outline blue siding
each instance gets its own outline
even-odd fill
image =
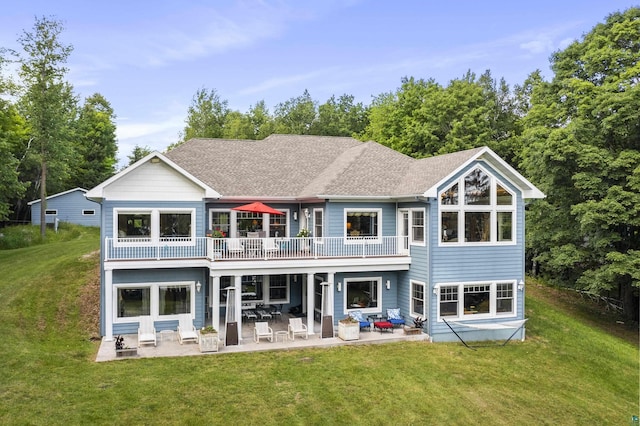
[[[85,226],[100,226],[101,205],[84,197],[85,192],[81,188],[65,194],[47,197],[47,210],[57,210],[57,215],[47,215],[45,219],[47,223],[54,223],[56,218],[60,221],[77,224]],[[31,223],[34,225],[40,225],[40,215],[42,202],[39,200],[31,203]],[[94,210],[94,215],[83,215],[84,210]]]

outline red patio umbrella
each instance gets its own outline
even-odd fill
[[[265,213],[277,215],[283,215],[284,213],[271,207],[260,202],[255,202],[248,204],[239,206],[232,208],[232,210],[249,212],[260,213]]]

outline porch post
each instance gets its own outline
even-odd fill
[[[216,330],[220,331],[220,276],[211,276],[211,305],[212,325]]]
[[[113,341],[113,286],[112,269],[105,269],[104,282],[104,297],[105,305],[104,303],[105,339],[107,341]]]
[[[314,335],[314,312],[315,314],[314,305],[314,293],[315,295],[314,286],[314,273],[308,273],[307,276],[307,326],[309,335]]]
[[[328,272],[327,275],[327,281],[330,285],[328,286],[329,292],[328,296],[329,298],[329,302],[328,304],[330,308],[330,310],[327,314],[332,316],[335,322],[335,314],[334,310],[335,308],[334,293],[335,289],[334,278],[335,273],[333,272]]]
[[[235,305],[236,309],[235,308],[236,321],[238,325],[238,339],[240,343],[243,340],[242,335],[242,275],[238,276],[234,276],[233,285],[236,289],[235,293],[236,295]]]

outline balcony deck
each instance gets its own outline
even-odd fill
[[[273,260],[315,259],[326,258],[356,258],[402,256],[409,256],[407,237],[395,236],[386,236],[378,238],[370,237],[346,238],[342,237],[304,238],[213,238],[207,237],[185,238],[168,238],[155,243],[147,238],[105,239],[105,261],[142,260],[205,259],[212,261]]]

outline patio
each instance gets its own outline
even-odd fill
[[[185,343],[180,346],[176,332],[169,333],[163,332],[157,333],[157,346],[145,345],[137,348],[137,356],[131,357],[116,357],[115,342],[103,340],[96,357],[96,362],[100,362],[125,359],[140,358],[169,357],[205,355],[213,355],[245,352],[301,349],[315,347],[329,347],[345,345],[368,344],[379,344],[406,341],[430,341],[429,335],[424,333],[417,335],[408,335],[400,328],[395,329],[393,333],[374,330],[370,331],[361,330],[359,340],[345,341],[337,337],[337,327],[332,338],[320,338],[320,323],[314,323],[314,335],[310,335],[308,339],[297,337],[293,341],[288,339],[275,338],[275,332],[287,330],[289,315],[283,315],[282,321],[268,321],[274,332],[274,343],[261,338],[260,343],[254,342],[253,337],[254,322],[243,322],[242,333],[242,340],[239,345],[225,346],[222,342],[218,352],[201,352],[197,343]],[[125,346],[134,347],[138,346],[137,335],[123,335]],[[224,342],[224,336],[221,331],[220,337]]]

